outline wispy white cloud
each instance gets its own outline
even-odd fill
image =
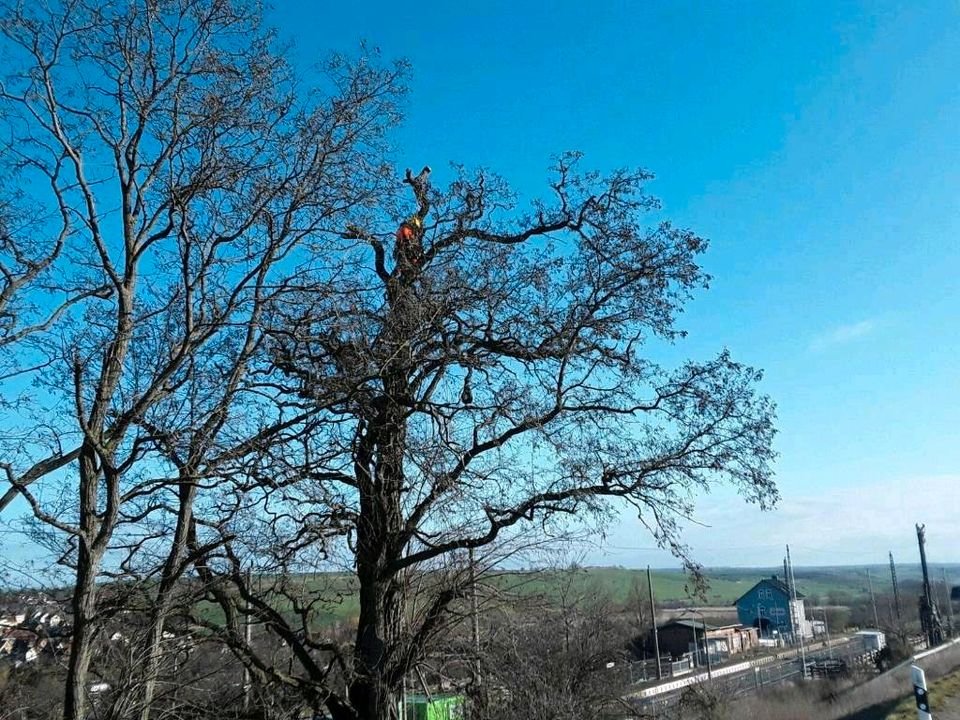
[[[881,481],[818,489],[814,492],[783,488],[783,498],[774,511],[762,512],[728,493],[700,498],[695,517],[704,525],[689,524],[684,533],[696,559],[709,566],[739,565],[776,566],[789,542],[799,565],[834,565],[884,562],[890,549],[905,562],[917,562],[915,521],[928,524],[928,557],[935,562],[959,562],[960,533],[955,518],[960,502],[960,474],[892,477]],[[652,565],[667,566],[674,562],[665,552],[648,549],[652,542],[636,521],[624,513],[618,526],[611,531],[607,545],[597,550],[591,560],[597,564]]]
[[[842,325],[813,339],[810,345],[811,351],[821,351],[834,346],[845,344],[868,335],[877,328],[879,322],[875,319],[868,319],[855,323]]]

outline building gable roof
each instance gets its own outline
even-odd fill
[[[771,587],[785,596],[789,599],[791,594],[788,585],[775,576],[766,578],[759,581],[753,586],[739,597],[733,604],[738,605],[742,599],[751,593],[760,586],[765,585]],[[802,599],[805,597],[801,592],[796,591],[796,599]]]
[[[715,627],[698,620],[682,619],[674,619],[657,626],[659,630],[672,626],[679,626],[690,629],[699,631],[716,629]]]

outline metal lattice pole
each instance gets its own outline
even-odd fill
[[[902,608],[894,558],[891,550],[889,556],[891,576],[894,596],[895,608],[898,630],[902,640],[904,636],[904,626],[902,612]]]

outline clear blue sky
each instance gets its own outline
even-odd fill
[[[780,404],[778,480],[784,498],[778,510],[765,516],[720,492],[706,499],[688,536],[697,557],[711,565],[776,565],[790,541],[797,565],[884,562],[889,548],[903,561],[916,561],[914,520],[928,523],[929,553],[934,561],[960,561],[960,312],[960,3],[792,3],[570,2],[290,2],[280,2],[270,17],[306,66],[333,49],[353,53],[363,39],[390,58],[407,57],[415,70],[406,123],[396,136],[402,164],[442,169],[449,161],[495,169],[527,195],[542,190],[550,155],[569,149],[583,150],[588,164],[600,169],[639,164],[658,173],[650,189],[664,200],[666,215],[712,240],[705,263],[715,281],[680,320],[691,334],[676,354],[706,357],[727,345],[739,359],[766,369],[765,389]],[[587,550],[590,563],[669,565],[634,521],[624,517],[603,547]]]
[[[284,35],[294,38],[301,61],[310,62],[331,48],[352,52],[363,39],[390,58],[407,57],[415,68],[408,118],[397,138],[403,164],[441,168],[449,161],[493,167],[525,194],[540,191],[551,154],[577,148],[598,169],[640,164],[658,174],[651,190],[663,199],[668,216],[712,239],[706,265],[715,280],[681,320],[691,334],[681,353],[705,357],[726,344],[738,358],[766,369],[765,388],[780,404],[778,477],[784,498],[779,510],[766,517],[717,493],[701,505],[706,527],[691,527],[689,538],[699,558],[710,564],[777,564],[785,541],[794,543],[797,564],[884,562],[888,547],[905,560],[916,560],[914,520],[927,522],[931,558],[960,561],[960,382],[960,290],[960,3],[944,1],[925,3],[604,3],[562,2],[284,3],[271,16]],[[669,563],[627,518],[612,533],[606,550],[591,550],[590,561],[630,564]],[[915,497],[930,487],[929,500]]]

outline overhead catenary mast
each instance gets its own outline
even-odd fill
[[[919,599],[919,607],[921,626],[929,646],[932,647],[940,644],[943,639],[943,630],[936,604],[932,593],[925,552],[925,525],[917,524],[916,528],[921,561],[922,574],[923,578],[922,593]]]
[[[902,613],[902,608],[894,558],[891,550],[889,556],[891,576],[894,598],[897,623],[897,629],[902,639],[904,635],[904,627]]]
[[[799,646],[801,661],[801,677],[806,678],[806,658],[804,641],[803,624],[805,619],[802,612],[799,613],[800,617],[795,619],[794,616],[795,612],[798,608],[797,595],[793,567],[790,553],[789,544],[786,547],[786,559],[789,578],[788,584],[790,589],[791,609],[790,616],[794,634],[799,640]]]
[[[872,583],[871,573],[868,567],[866,572],[868,584],[868,587],[872,605],[875,624],[873,628],[878,629],[880,625],[879,623],[877,607],[875,596]]]

